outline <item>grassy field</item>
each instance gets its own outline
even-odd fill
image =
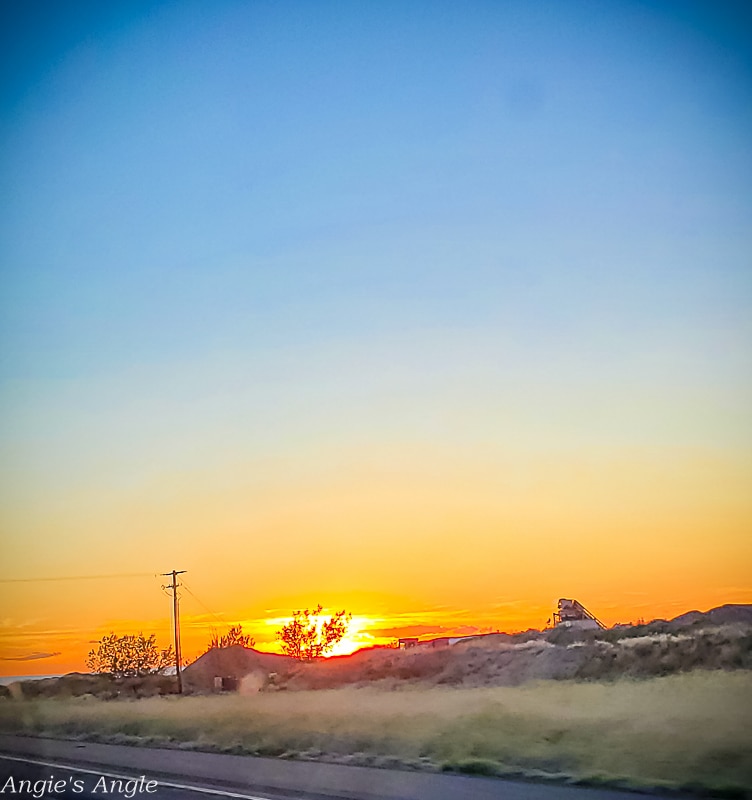
[[[103,701],[92,698],[29,700],[0,701],[0,728],[4,731],[190,747],[230,752],[302,758],[324,758],[352,763],[454,770],[487,774],[568,778],[592,783],[703,788],[741,797],[752,788],[752,672],[699,671],[640,681],[624,680],[611,683],[543,682],[516,687],[411,689],[387,692],[368,688],[195,697],[159,697],[135,700]]]

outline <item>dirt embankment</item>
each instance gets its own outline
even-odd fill
[[[406,685],[480,687],[487,686],[514,686],[535,680],[639,678],[673,674],[699,669],[752,669],[752,626],[737,623],[683,632],[662,630],[663,624],[634,629],[619,636],[616,631],[590,632],[557,630],[544,633],[532,632],[519,637],[487,636],[439,648],[424,645],[401,651],[383,649],[296,667],[277,678],[277,687],[290,690],[321,689],[350,685],[361,686],[377,684],[386,689]]]
[[[752,606],[733,605],[704,612],[690,612],[670,621],[658,620],[642,626],[588,631],[560,628],[516,634],[490,634],[449,644],[447,639],[424,643],[409,649],[376,648],[303,665],[288,657],[236,646],[209,651],[182,672],[186,693],[285,691],[373,686],[383,689],[397,689],[406,686],[492,687],[515,686],[534,680],[613,680],[621,677],[642,678],[687,672],[697,669],[752,669]],[[155,676],[114,680],[105,676],[73,674],[63,678],[29,681],[11,686],[3,694],[27,698],[92,694],[103,699],[145,697],[176,692],[175,677]]]
[[[752,605],[726,605],[707,612],[690,612],[670,621],[659,620],[640,626],[588,631],[563,628],[514,634],[494,634],[476,637],[449,645],[446,639],[425,643],[406,650],[378,648],[310,664],[295,664],[278,672],[272,688],[297,690],[374,685],[391,688],[407,685],[480,687],[487,686],[514,686],[535,680],[643,678],[687,672],[696,669],[752,669]]]
[[[185,684],[190,691],[213,691],[216,677],[227,676],[230,680],[226,688],[251,691],[329,689],[347,686],[395,689],[405,686],[442,686],[475,687],[514,686],[536,680],[643,678],[687,672],[696,669],[752,669],[752,606],[728,606],[705,613],[693,612],[671,621],[658,620],[643,626],[593,631],[559,628],[542,632],[530,631],[514,635],[496,634],[475,637],[450,645],[446,639],[424,643],[409,649],[376,648],[303,665],[289,658],[236,647],[206,654],[185,671]]]

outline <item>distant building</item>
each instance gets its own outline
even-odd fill
[[[411,637],[409,638],[400,638],[398,641],[398,649],[408,649],[416,646],[420,643],[418,637]]]

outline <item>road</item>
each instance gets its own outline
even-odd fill
[[[508,781],[488,778],[376,769],[332,764],[204,753],[171,749],[146,748],[0,735],[0,793],[9,797],[66,800],[273,800],[464,800],[631,800],[636,795],[616,791]]]

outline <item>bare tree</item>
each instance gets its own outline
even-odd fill
[[[214,649],[219,649],[239,645],[248,648],[252,648],[255,644],[255,639],[250,635],[243,633],[241,624],[229,628],[227,633],[220,636],[216,630],[213,630],[207,651]]]
[[[277,632],[277,637],[281,640],[283,653],[302,661],[311,661],[321,657],[330,652],[345,636],[352,615],[343,610],[324,620],[318,619],[323,609],[319,604],[314,610],[295,611],[291,621]]]
[[[97,649],[89,652],[85,665],[94,673],[111,675],[115,677],[136,677],[162,672],[174,663],[174,655],[172,647],[159,650],[154,633],[147,638],[143,634],[119,636],[113,633],[100,639]]]

